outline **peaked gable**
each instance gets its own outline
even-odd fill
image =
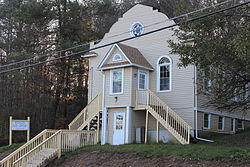
[[[107,59],[105,63],[105,64],[109,64],[121,62],[125,62],[128,61],[126,62],[130,61],[128,59],[120,49],[121,48],[115,47],[114,47],[111,53],[110,54],[110,55]]]
[[[130,66],[135,66],[143,68],[150,70],[153,70],[153,68],[148,62],[145,58],[137,48],[132,47],[122,44],[118,43],[120,44],[114,44],[104,58],[99,66],[99,69],[104,69],[102,70],[108,69],[121,67]],[[120,55],[120,59],[118,59],[119,57]]]
[[[110,67],[113,67],[123,65],[130,65],[131,63],[121,49],[117,44],[114,44],[110,49],[101,62],[100,66],[99,64],[99,69],[106,69]],[[114,60],[117,55],[121,56],[119,60]]]
[[[145,67],[149,68],[153,70],[153,68],[150,64],[138,49],[133,47],[122,44],[119,43],[118,45],[122,50],[131,62],[131,63]]]

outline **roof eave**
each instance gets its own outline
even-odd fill
[[[100,70],[108,70],[113,69],[126,67],[130,67],[131,66],[140,68],[151,71],[154,71],[154,69],[149,67],[143,66],[136,64],[123,64],[125,65],[121,65],[106,67],[101,67],[97,69]]]
[[[97,54],[89,54],[81,56],[82,58],[86,58],[97,57],[99,55]]]

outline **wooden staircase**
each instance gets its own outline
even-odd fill
[[[88,126],[88,130],[90,130],[91,122],[92,121],[96,119],[97,121],[97,130],[99,133],[100,116],[100,112],[102,109],[102,98],[101,94],[98,94],[82,111],[78,114],[72,122],[68,125],[70,130],[82,130],[87,126]]]
[[[136,109],[146,109],[148,116],[148,112],[163,126],[182,144],[189,144],[190,142],[190,132],[191,126],[184,120],[175,112],[164,102],[156,95],[151,91],[149,90],[138,90],[136,94]]]
[[[48,160],[54,159],[57,155],[57,149],[51,148],[48,148],[44,149],[40,151],[30,160],[23,166],[27,167],[31,167],[44,166],[50,161]]]
[[[94,131],[60,130],[44,130],[39,134],[28,142],[2,160],[0,162],[0,167],[37,167],[46,166],[48,162],[57,157],[60,157],[62,153],[69,152],[81,147],[88,145],[93,145],[97,143],[96,136],[96,132]]]
[[[0,162],[0,167],[38,167],[45,166],[52,159],[56,157],[60,157],[62,153],[69,152],[86,145],[92,145],[97,144],[99,138],[100,118],[100,114],[102,106],[102,99],[101,94],[98,94],[77,116],[69,125],[69,130],[45,130],[26,143],[18,149],[2,160]],[[88,131],[84,130],[87,126]]]

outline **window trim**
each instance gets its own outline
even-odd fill
[[[224,124],[225,126],[225,117],[220,116],[219,116],[218,119],[218,130],[220,131],[224,131],[224,126],[225,128]],[[219,129],[219,121],[220,117],[222,118],[222,127],[223,128]]]
[[[156,82],[157,86],[157,92],[171,92],[172,90],[172,70],[173,62],[171,57],[166,55],[159,57],[157,61],[157,80],[156,78],[157,84]],[[170,86],[169,84],[169,90],[160,90],[160,67],[159,63],[162,58],[164,58],[164,57],[169,59],[170,62],[166,64],[169,64],[169,69],[170,73],[169,77],[170,76],[169,82]]]
[[[123,94],[124,86],[124,68],[120,68],[122,69],[118,69],[110,70],[110,93],[109,91],[110,95],[114,95]],[[113,93],[113,72],[116,71],[121,71],[122,73],[122,79],[121,92]]]
[[[122,56],[120,54],[116,53],[116,55],[115,53],[112,59],[113,62],[121,61],[122,60]],[[116,60],[115,57],[118,56],[119,56],[119,59]]]
[[[211,127],[211,114],[205,113],[203,113],[203,129],[210,129]],[[209,115],[208,116],[208,127],[205,127],[204,124],[205,120],[204,122],[205,114]]]
[[[149,89],[149,72],[147,71],[143,71],[145,70],[138,69],[138,79],[137,80],[138,84],[137,88],[138,86],[138,90],[144,90]],[[141,89],[139,86],[140,81],[139,83],[140,79],[140,73],[146,74],[146,85],[145,89]]]

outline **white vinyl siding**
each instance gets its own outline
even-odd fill
[[[159,98],[163,101],[193,127],[194,127],[194,116],[193,112],[194,96],[194,66],[188,66],[184,68],[180,68],[178,65],[179,61],[179,55],[171,54],[171,50],[168,45],[166,39],[177,41],[177,40],[172,29],[167,29],[157,33],[127,41],[121,43],[140,49],[139,50],[152,66],[155,70],[150,73],[149,86],[150,90],[156,93]],[[125,32],[129,30],[131,25],[136,21],[141,21],[145,25],[149,25],[156,21],[154,19],[164,20],[168,18],[166,15],[155,10],[151,7],[140,5],[136,5],[123,15],[111,28],[108,33],[104,36],[103,40],[96,44],[91,44],[91,48],[98,47],[119,39],[130,37],[130,33],[124,34],[121,36],[117,36],[114,38],[109,38],[109,37],[121,32]],[[117,95],[110,95],[109,85],[110,86],[110,71],[102,71],[106,74],[105,83],[105,105],[109,106],[120,105],[128,105],[135,104],[135,90],[138,89],[138,69],[134,68],[133,73],[131,68],[124,68],[124,77],[123,94]],[[157,79],[157,62],[162,55],[167,55],[171,56],[172,62],[172,83],[170,86],[172,91],[167,93],[158,92]],[[93,84],[89,86],[93,93],[92,97],[103,91],[102,90],[102,72],[98,70],[98,67],[105,56],[110,50],[111,46],[94,50],[99,55],[96,57],[90,58],[90,67],[93,67]],[[153,27],[145,29],[145,33],[154,29],[174,24],[174,21],[170,20],[161,25],[156,25]],[[115,51],[111,54],[119,53],[122,57],[122,61],[127,61],[119,51]],[[112,63],[112,58],[106,62],[108,63]],[[117,102],[114,97],[119,97]],[[144,13],[144,15],[140,15],[140,13]],[[89,98],[91,100],[90,95]]]
[[[121,69],[117,70],[111,70],[110,73],[111,71],[110,78],[110,94],[122,94],[123,92],[123,79],[124,81],[123,77],[124,79],[123,70]]]

